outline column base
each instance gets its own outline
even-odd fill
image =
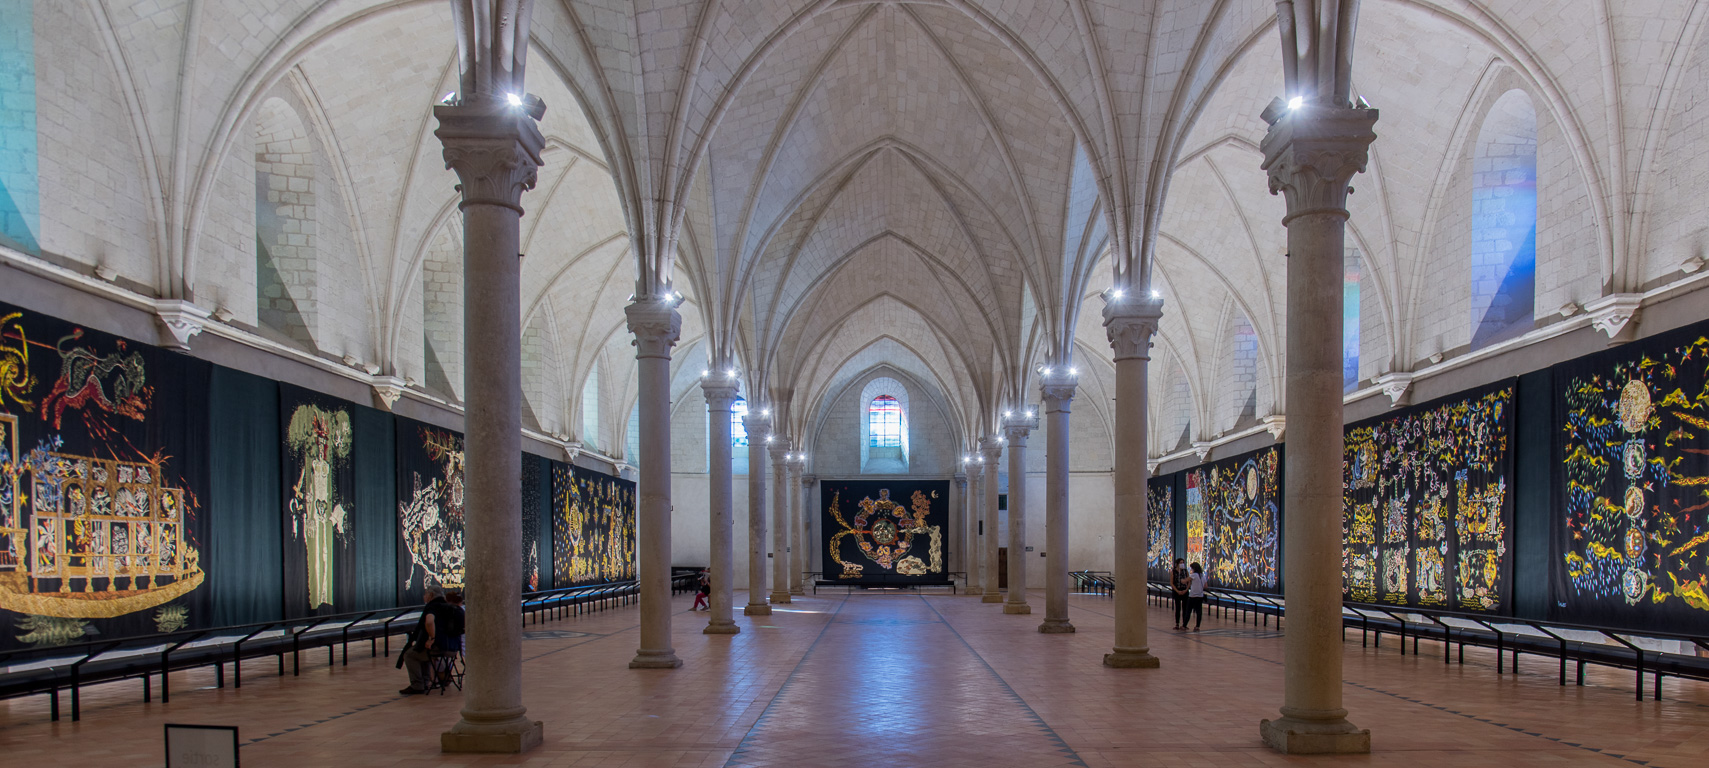
[[[1062,619],[1046,618],[1038,628],[1038,632],[1046,634],[1062,634],[1075,633],[1077,630],[1068,619]]]
[[[543,723],[519,716],[513,719],[495,723],[470,723],[466,718],[448,731],[441,734],[441,753],[488,753],[511,754],[526,752],[541,745],[543,738]]]
[[[1115,648],[1112,652],[1104,655],[1103,664],[1108,667],[1125,669],[1134,668],[1160,668],[1160,660],[1149,653],[1148,649],[1126,648]]]
[[[730,635],[739,634],[741,631],[740,627],[732,620],[726,620],[722,621],[714,619],[703,630],[703,634],[714,635]]]
[[[987,593],[982,596],[982,603],[1000,603],[1004,602],[1004,597],[999,593]]]
[[[770,604],[762,603],[751,603],[744,606],[743,613],[746,616],[769,616],[772,612]]]
[[[676,656],[672,650],[658,651],[647,651],[643,650],[637,652],[636,657],[629,662],[629,669],[673,669],[681,667],[683,663],[681,659]]]
[[[805,591],[803,587],[799,585],[796,585],[791,587],[789,591],[792,596],[805,596]]]
[[[1311,721],[1285,717],[1277,720],[1262,720],[1260,726],[1261,737],[1270,748],[1285,754],[1365,754],[1370,752],[1370,733],[1368,729],[1359,729],[1345,719],[1325,721]]]
[[[1024,615],[1031,614],[1031,608],[1029,604],[1025,603],[1005,603],[1003,610],[1004,614],[1013,615]]]
[[[777,590],[770,593],[770,602],[773,604],[785,604],[792,603],[791,595],[788,591],[782,590]]]

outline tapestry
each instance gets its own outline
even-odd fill
[[[432,584],[453,590],[461,589],[464,581],[464,447],[462,434],[405,419],[397,418],[398,529],[400,538],[398,553],[400,604],[419,603],[423,587]]]
[[[1556,496],[1559,512],[1553,536],[1554,618],[1584,623],[1700,633],[1709,632],[1709,432],[1709,332],[1702,324],[1556,366]]]
[[[1346,601],[1485,612],[1506,612],[1510,593],[1513,454],[1512,443],[1514,384],[1508,381],[1350,426],[1344,434],[1343,590]]]
[[[1213,462],[1188,471],[1189,498],[1196,487],[1202,516],[1203,563],[1211,585],[1227,588],[1260,591],[1276,591],[1279,584],[1279,563],[1281,487],[1282,483],[1281,448],[1271,447],[1237,457]],[[1189,526],[1193,525],[1192,509],[1189,505]],[[1189,527],[1189,548],[1194,535]]]
[[[528,592],[542,589],[540,577],[539,534],[542,500],[541,485],[543,471],[541,465],[544,460],[524,452],[521,458],[521,507],[522,567],[523,591]]]
[[[553,563],[556,588],[636,579],[635,543],[636,539],[636,486],[634,482],[584,468],[554,463],[552,489]]]
[[[1160,478],[1151,478],[1148,484],[1148,504],[1147,523],[1148,545],[1148,579],[1156,581],[1168,581],[1174,556],[1173,540],[1174,482],[1172,477]]]
[[[821,494],[824,505],[822,516],[827,578],[852,581],[936,582],[945,580],[945,532],[948,528],[948,481],[882,481],[821,481]]]
[[[356,582],[355,512],[353,498],[355,486],[353,404],[296,387],[280,384],[280,427],[283,438],[282,457],[284,609],[287,619],[320,613],[331,614],[355,610]]]
[[[0,649],[39,647],[173,631],[205,624],[210,619],[200,552],[208,538],[207,517],[200,504],[207,494],[207,399],[211,367],[208,363],[0,304]]]
[[[1205,473],[1189,471],[1185,473],[1185,547],[1180,557],[1184,558],[1188,564],[1205,562],[1206,513],[1203,483],[1208,477]]]

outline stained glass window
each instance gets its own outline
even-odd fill
[[[745,447],[749,445],[748,436],[742,420],[748,413],[748,407],[745,399],[738,397],[731,406],[731,443],[733,447]]]
[[[872,400],[868,408],[869,428],[869,445],[873,447],[900,448],[902,439],[901,433],[902,409],[898,399],[889,395],[880,395]]]
[[[1361,290],[1362,268],[1359,252],[1355,249],[1347,249],[1344,260],[1343,345],[1343,370],[1344,392],[1350,392],[1357,388],[1360,381],[1359,370],[1361,335]]]
[[[1537,140],[1536,115],[1529,97],[1522,91],[1513,89],[1499,98],[1486,118],[1479,135],[1473,159],[1473,201],[1471,266],[1471,348],[1475,350],[1518,336],[1534,327],[1537,219]]]

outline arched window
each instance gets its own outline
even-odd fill
[[[731,425],[731,443],[733,447],[745,447],[749,445],[749,438],[743,420],[748,415],[748,406],[745,399],[738,397],[732,404],[730,413]]]
[[[1357,388],[1360,378],[1359,371],[1361,336],[1361,295],[1362,265],[1358,249],[1348,248],[1345,255],[1343,321],[1343,370],[1344,392],[1350,392]]]
[[[1537,214],[1537,137],[1535,109],[1525,92],[1515,89],[1503,94],[1494,104],[1481,127],[1472,161],[1473,185],[1472,234],[1470,269],[1471,292],[1470,315],[1472,332],[1470,347],[1475,350],[1521,335],[1534,327]]]
[[[868,409],[869,431],[869,447],[888,448],[900,448],[902,443],[902,410],[900,402],[894,397],[889,395],[880,395],[869,402]]]

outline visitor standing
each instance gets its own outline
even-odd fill
[[[1188,584],[1188,608],[1194,619],[1194,625],[1191,631],[1198,631],[1202,622],[1207,577],[1199,563],[1195,562],[1190,565],[1191,571]],[[1185,629],[1187,615],[1183,613],[1181,626]]]
[[[703,605],[705,610],[710,610],[709,598],[711,589],[710,582],[710,569],[704,569],[700,572],[696,594],[692,610],[697,611],[702,610]]]
[[[1184,558],[1176,558],[1171,574],[1171,581],[1173,612],[1175,620],[1174,629],[1178,631],[1186,629],[1186,619],[1187,597],[1189,581],[1189,572]]]

